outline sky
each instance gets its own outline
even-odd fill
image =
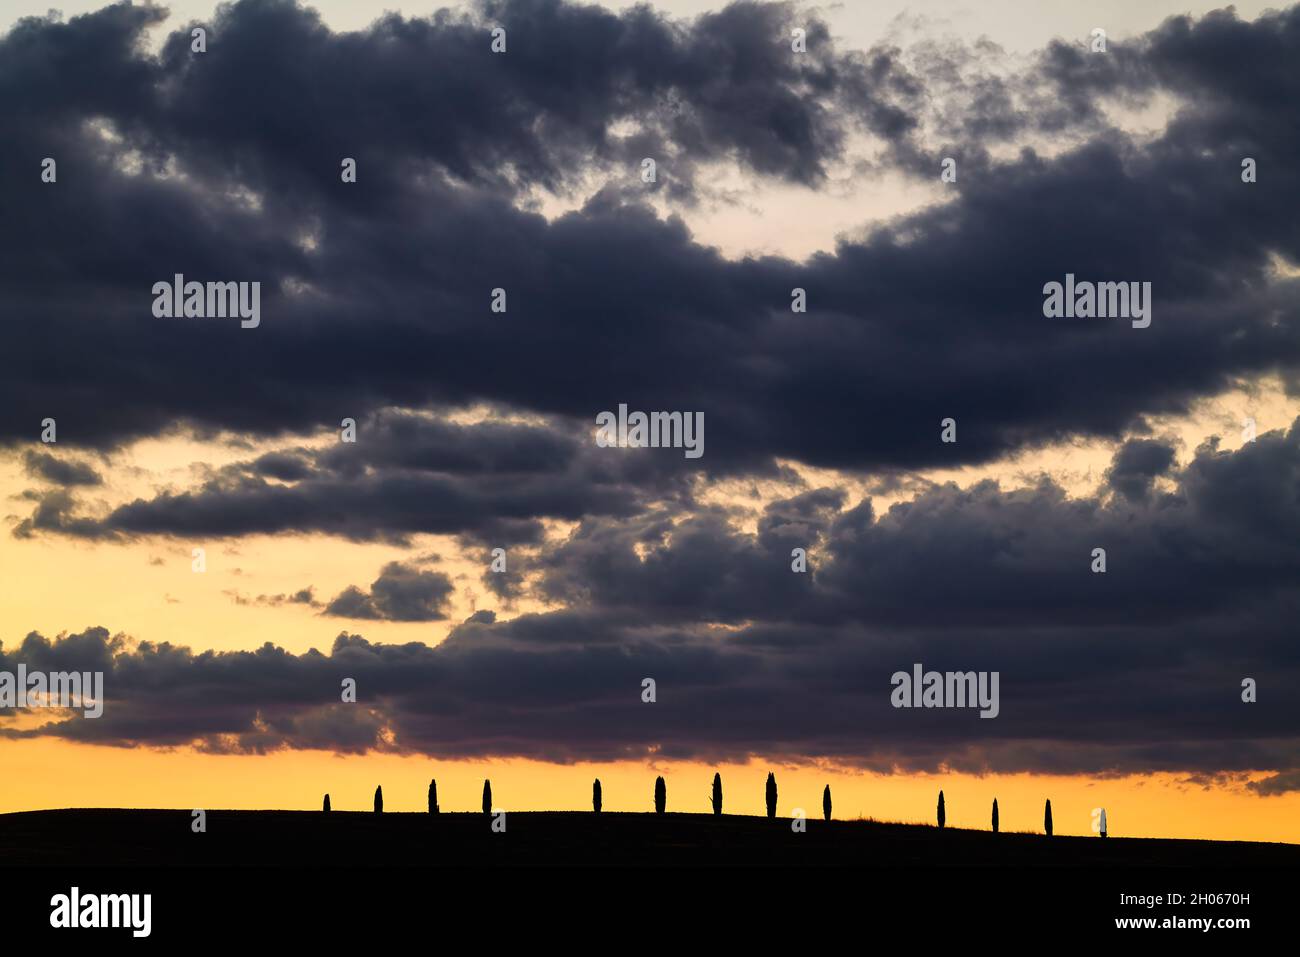
[[[161,5],[17,3],[0,15],[0,344],[0,669],[103,671],[105,711],[0,708],[0,811],[73,806],[248,808],[366,808],[378,783],[390,810],[422,810],[431,777],[447,810],[476,810],[484,777],[505,810],[585,808],[599,776],[607,810],[648,810],[656,774],[668,778],[669,809],[707,811],[712,773],[722,772],[729,810],[759,814],[766,771],[777,770],[783,814],[816,808],[830,783],[838,817],[929,822],[942,787],[950,825],[985,827],[996,796],[1004,830],[1037,830],[1050,797],[1058,834],[1088,834],[1099,806],[1116,835],[1300,841],[1300,672],[1291,625],[1300,602],[1299,228],[1296,224],[1300,9],[1179,3],[605,4],[528,0],[434,7],[278,0]],[[914,668],[999,675],[999,710],[894,707],[892,676]],[[1150,283],[1151,322],[1044,315],[1045,285],[1079,281]],[[703,449],[605,447],[598,416],[623,407],[703,418]],[[185,280],[260,284],[259,318],[159,316],[155,285]]]

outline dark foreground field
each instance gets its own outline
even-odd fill
[[[562,812],[510,812],[505,833],[492,833],[489,817],[468,813],[395,813],[267,811],[208,811],[206,833],[192,833],[190,810],[82,810],[74,809],[0,814],[0,867],[37,865],[108,866],[301,866],[681,865],[700,866],[769,865],[1097,867],[1294,867],[1300,864],[1300,845],[1130,838],[1050,837],[855,821],[807,821],[807,833],[793,833],[789,821],[732,815]]]

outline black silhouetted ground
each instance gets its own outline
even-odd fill
[[[350,866],[633,865],[770,865],[1096,867],[1300,867],[1300,845],[1108,837],[1054,837],[860,821],[807,821],[807,833],[793,833],[789,819],[673,813],[508,812],[506,833],[492,833],[490,819],[478,813],[392,813],[293,811],[207,811],[206,833],[193,833],[190,810],[71,809],[0,814],[0,867],[40,865]]]

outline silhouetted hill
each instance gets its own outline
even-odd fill
[[[206,833],[192,833],[190,810],[70,809],[0,814],[0,867],[43,865],[427,866],[434,865],[771,865],[1099,867],[1300,867],[1300,845],[1215,841],[1045,836],[858,821],[807,821],[807,833],[793,833],[788,819],[727,815],[665,813],[509,812],[506,833],[492,833],[489,818],[479,813],[395,813],[292,811],[207,811]]]

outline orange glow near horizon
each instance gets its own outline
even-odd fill
[[[779,788],[778,815],[789,818],[798,807],[810,818],[820,817],[823,786],[831,786],[834,818],[933,824],[938,790],[944,790],[948,827],[989,829],[992,799],[998,798],[1002,831],[1042,832],[1044,798],[1052,801],[1055,834],[1090,836],[1093,808],[1106,807],[1110,836],[1300,842],[1300,795],[1261,798],[1238,784],[1207,787],[1164,774],[1115,778],[1028,775],[908,774],[882,775],[829,767],[792,767],[759,763],[712,765],[682,762],[556,765],[526,760],[443,761],[390,754],[342,756],[316,751],[284,751],[262,756],[207,755],[188,750],[121,749],[31,739],[3,744],[4,788],[0,790],[0,812],[71,807],[89,807],[319,810],[324,793],[330,793],[333,810],[371,811],[375,785],[382,785],[387,812],[424,812],[429,778],[437,778],[440,808],[446,812],[479,811],[484,777],[492,781],[494,806],[507,811],[590,810],[592,779],[600,778],[606,812],[649,812],[655,775],[666,777],[669,811],[707,813],[713,772],[721,772],[726,813],[764,814],[764,784],[768,770],[775,771]]]
[[[268,642],[297,655],[313,647],[326,650],[339,631],[359,632],[374,643],[438,642],[477,607],[493,607],[505,618],[543,607],[526,599],[507,606],[481,588],[482,556],[467,554],[450,537],[416,536],[408,546],[340,541],[323,535],[257,536],[203,542],[160,537],[116,542],[87,542],[46,535],[21,540],[0,528],[0,578],[7,586],[0,618],[0,643],[10,651],[32,630],[51,637],[100,625],[136,640],[177,643],[199,652],[257,648]],[[346,757],[312,750],[231,756],[176,750],[80,745],[52,738],[0,739],[0,812],[69,807],[126,807],[316,809],[328,791],[337,810],[370,810],[374,786],[382,783],[389,811],[423,811],[429,778],[438,778],[441,807],[448,811],[479,810],[483,777],[491,778],[497,805],[507,810],[588,810],[593,778],[600,777],[608,811],[649,811],[654,777],[666,776],[670,811],[708,812],[712,774],[721,770],[728,813],[762,814],[765,762],[713,766],[695,762],[632,762],[560,765],[524,760],[441,760],[384,753]],[[796,767],[776,765],[782,816],[801,806],[811,818],[820,815],[822,787],[832,785],[835,818],[932,823],[938,790],[945,790],[949,826],[988,829],[991,801],[997,797],[1004,831],[1041,831],[1044,799],[1051,797],[1057,834],[1091,834],[1092,808],[1106,807],[1112,835],[1300,842],[1300,792],[1261,798],[1237,778],[1196,784],[1172,774],[1119,777],[939,774],[872,774],[821,764]],[[318,600],[327,600],[349,585],[367,585],[385,562],[436,553],[429,561],[456,583],[446,620],[412,623],[331,619],[304,605],[266,606],[257,599],[313,586]],[[194,482],[206,465],[260,453],[179,437],[151,440],[94,463],[112,482],[83,494],[89,511]],[[1283,427],[1300,412],[1300,400],[1282,397],[1279,385],[1248,406],[1240,395],[1227,396],[1169,427],[1187,454],[1218,428],[1229,446],[1240,441],[1233,430],[1246,409],[1258,418],[1261,430]],[[1031,459],[930,477],[967,482],[988,476],[1009,483],[1043,473],[1095,483],[1111,450],[1079,450],[1066,443],[1058,449],[1038,450]],[[0,456],[0,494],[10,502],[10,527],[31,511],[21,493],[32,484],[18,451]],[[207,548],[207,572],[191,572],[190,547]],[[853,484],[838,473],[809,474],[812,484]],[[713,492],[752,509],[756,504],[721,486]],[[0,725],[14,731],[25,725],[8,717]]]

